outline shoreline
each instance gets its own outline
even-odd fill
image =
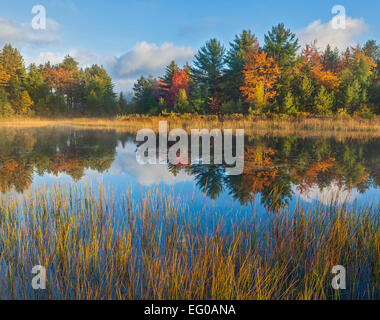
[[[128,115],[128,116],[109,118],[58,118],[54,119],[48,118],[38,118],[20,119],[16,118],[10,119],[0,119],[0,128],[4,127],[13,128],[32,128],[49,127],[53,126],[57,127],[70,127],[76,129],[110,129],[120,131],[127,131],[136,132],[141,129],[148,128],[158,132],[158,125],[159,121],[167,121],[169,129],[178,128],[182,128],[189,131],[194,128],[219,129],[244,129],[248,135],[266,135],[281,136],[294,135],[304,137],[325,137],[348,138],[380,137],[380,118],[370,120],[350,117],[346,118],[327,117],[323,118],[312,117],[306,118],[270,119],[262,117],[245,117],[242,115],[222,116],[224,117],[199,115],[165,116]]]

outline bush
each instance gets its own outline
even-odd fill
[[[318,93],[319,94],[315,97],[314,104],[314,111],[316,114],[323,115],[328,115],[332,113],[333,101],[333,95],[327,92],[325,88],[322,86]]]
[[[234,105],[233,101],[228,101],[223,103],[222,102],[220,110],[222,114],[226,114],[227,115],[232,114],[234,110]]]
[[[296,102],[290,90],[284,100],[283,106],[283,110],[286,115],[295,115],[298,113],[298,109],[296,105]]]
[[[6,102],[4,105],[0,104],[0,118],[8,118],[14,116],[15,112],[13,108],[10,103]]]
[[[363,119],[372,120],[376,118],[376,116],[371,110],[371,109],[366,106],[363,106],[362,108],[354,113],[354,117],[355,116],[359,117]]]
[[[335,116],[336,119],[340,119],[342,120],[351,118],[350,114],[348,113],[347,109],[343,108],[338,108]]]

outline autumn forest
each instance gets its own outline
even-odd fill
[[[300,115],[353,115],[369,119],[380,113],[380,46],[374,41],[368,41],[362,46],[351,47],[343,52],[329,46],[323,49],[319,48],[317,41],[301,48],[295,34],[280,23],[265,35],[264,43],[260,44],[253,32],[245,30],[230,43],[228,49],[216,39],[209,40],[196,54],[193,62],[180,67],[175,61],[166,67],[165,74],[158,78],[141,76],[134,85],[132,98],[127,99],[125,93],[115,94],[113,81],[103,66],[95,65],[81,69],[77,61],[68,54],[60,64],[30,65],[25,67],[23,58],[18,50],[10,45],[5,45],[0,54],[0,117],[7,118],[15,116],[41,116],[45,117],[68,116],[110,116],[130,114],[164,115],[174,113],[222,114],[281,115],[295,116]]]

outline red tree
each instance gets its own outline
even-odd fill
[[[172,85],[168,92],[167,91],[166,100],[167,105],[173,107],[175,103],[176,99],[177,96],[180,89],[184,89],[188,97],[189,93],[189,78],[187,74],[184,70],[179,70],[181,71],[175,71],[173,74],[172,81]]]
[[[168,91],[166,82],[161,78],[158,78],[155,82],[153,86],[153,95],[157,101],[162,97],[163,98],[165,98]]]

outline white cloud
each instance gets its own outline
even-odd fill
[[[177,46],[171,43],[165,43],[160,46],[154,43],[140,42],[135,45],[132,50],[119,57],[111,56],[105,56],[102,60],[113,77],[118,88],[122,90],[129,89],[131,88],[135,80],[142,75],[146,76],[151,75],[156,76],[162,74],[165,68],[173,59],[180,65],[192,59],[195,53],[193,49],[189,47]]]
[[[37,56],[30,58],[26,58],[26,64],[34,63],[37,65],[44,64],[50,61],[51,64],[57,64],[63,61],[64,57],[67,55],[69,55],[79,62],[79,67],[84,67],[89,66],[97,62],[98,58],[92,53],[86,49],[77,49],[67,52],[63,53],[59,52],[40,52]]]
[[[160,71],[173,60],[175,60],[180,64],[185,62],[194,56],[194,52],[192,48],[186,47],[178,47],[170,43],[165,43],[160,46],[152,43],[142,42],[135,45],[132,50],[121,57],[117,61],[117,70],[120,75],[123,76],[139,75],[141,73],[150,73],[155,74]]]
[[[126,78],[128,79],[113,79],[113,82],[115,86],[114,88],[115,92],[129,92],[133,87],[136,81],[136,79],[130,79]]]
[[[329,43],[332,47],[336,47],[341,50],[345,50],[349,46],[353,46],[357,44],[360,37],[368,30],[368,26],[363,19],[355,19],[347,17],[346,20],[346,29],[333,29],[333,20],[329,21],[330,22],[324,24],[319,20],[314,21],[305,28],[297,32],[297,35],[299,38],[302,46],[309,44],[316,40],[317,40],[317,47],[324,49]]]
[[[60,53],[50,52],[41,52],[38,56],[30,58],[28,57],[25,58],[26,64],[34,63],[37,65],[44,64],[47,62],[49,62],[54,65],[55,64],[62,62],[64,55]]]
[[[0,45],[2,46],[7,43],[11,43],[13,46],[19,47],[30,46],[34,47],[44,45],[59,45],[60,25],[55,21],[51,19],[46,20],[46,30],[34,30],[31,25],[31,23],[27,24],[17,23],[11,20],[4,18],[0,18]]]

